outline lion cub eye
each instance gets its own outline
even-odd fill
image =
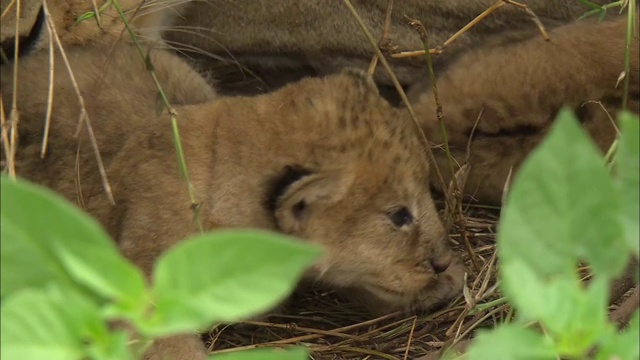
[[[409,211],[406,207],[403,207],[388,213],[387,215],[392,222],[396,227],[400,227],[408,225],[413,221],[413,217]]]

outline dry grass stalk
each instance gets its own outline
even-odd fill
[[[529,9],[526,5],[510,0],[499,0],[492,5],[458,31],[448,39],[440,46],[426,50],[408,51],[391,54],[391,57],[396,58],[407,58],[429,54],[432,55],[438,55],[442,53],[446,47],[447,47],[462,35],[492,13],[507,4],[515,6],[522,9],[528,13],[538,28],[545,40],[549,40],[549,37],[542,23],[534,12]]]
[[[51,118],[53,101],[54,77],[55,62],[54,49],[53,43],[54,45],[53,33],[47,25],[48,42],[49,52],[49,70],[48,91],[47,106],[45,118],[45,124],[42,144],[41,151],[41,158],[44,158],[46,156],[49,134]]]
[[[19,27],[21,11],[21,2],[17,1],[15,4],[15,28],[14,32],[15,36],[14,41],[14,53],[13,94],[11,107],[8,119],[3,125],[8,125],[8,144],[9,151],[5,153],[7,164],[7,170],[10,177],[15,178],[16,174],[15,167],[15,158],[17,146],[18,132],[19,112],[17,104],[18,74],[19,35]],[[9,9],[12,6],[8,6]]]
[[[350,0],[344,0],[345,4],[352,14],[363,32],[366,36],[377,56],[391,79],[393,84],[408,112],[418,132],[421,136],[424,145],[430,162],[434,165],[436,162],[431,147],[422,129],[403,89],[397,77],[379,48],[373,36],[362,19],[357,12]],[[442,175],[436,166],[434,169],[442,189],[446,188],[446,185],[442,176]]]
[[[115,202],[100,153],[90,120],[86,108],[83,97],[81,93],[65,51],[57,32],[48,8],[48,4],[47,0],[43,0],[42,5],[48,30],[51,34],[61,56],[67,70],[75,92],[78,99],[81,110],[81,113],[79,118],[78,135],[82,125],[85,125],[92,149],[95,155],[104,190],[110,203],[115,204]],[[78,192],[82,191],[78,188]]]
[[[390,43],[389,32],[390,27],[391,23],[391,16],[393,8],[394,0],[388,0],[388,4],[385,16],[385,20],[383,29],[383,33],[379,42],[379,48],[388,47]],[[368,73],[371,77],[374,74],[376,66],[378,62],[378,55],[373,55],[370,65],[368,69]]]

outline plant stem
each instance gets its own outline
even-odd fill
[[[175,110],[171,105],[156,75],[151,62],[149,54],[145,55],[139,42],[136,35],[131,28],[120,6],[119,1],[113,0],[112,2],[125,26],[142,58],[147,63],[147,69],[151,75],[159,92],[159,95],[170,116],[179,169],[181,174],[186,182],[188,194],[191,204],[190,208],[193,212],[193,219],[199,231],[203,233],[203,229],[199,215],[199,204],[197,203],[192,184],[189,177],[185,158],[180,138],[177,120],[177,114]]]

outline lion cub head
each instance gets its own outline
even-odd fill
[[[448,237],[440,220],[429,189],[429,166],[423,142],[413,123],[406,120],[380,96],[370,77],[355,71],[347,71],[341,75],[320,79],[308,79],[293,86],[278,92],[286,105],[280,105],[281,112],[287,105],[298,118],[290,127],[289,152],[296,153],[297,148],[306,141],[308,150],[299,151],[281,173],[274,188],[280,189],[272,198],[271,208],[278,230],[324,245],[326,255],[312,270],[310,276],[342,288],[352,289],[378,311],[413,308],[427,308],[458,293],[462,287],[463,265],[449,248]],[[313,91],[306,91],[303,85],[306,80]],[[308,128],[307,132],[298,131],[304,126]],[[304,139],[297,139],[300,133],[305,134]]]

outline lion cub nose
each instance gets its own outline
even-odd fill
[[[430,264],[435,272],[436,274],[442,273],[446,271],[450,265],[452,261],[452,256],[448,253],[447,255],[435,257],[430,260]]]

